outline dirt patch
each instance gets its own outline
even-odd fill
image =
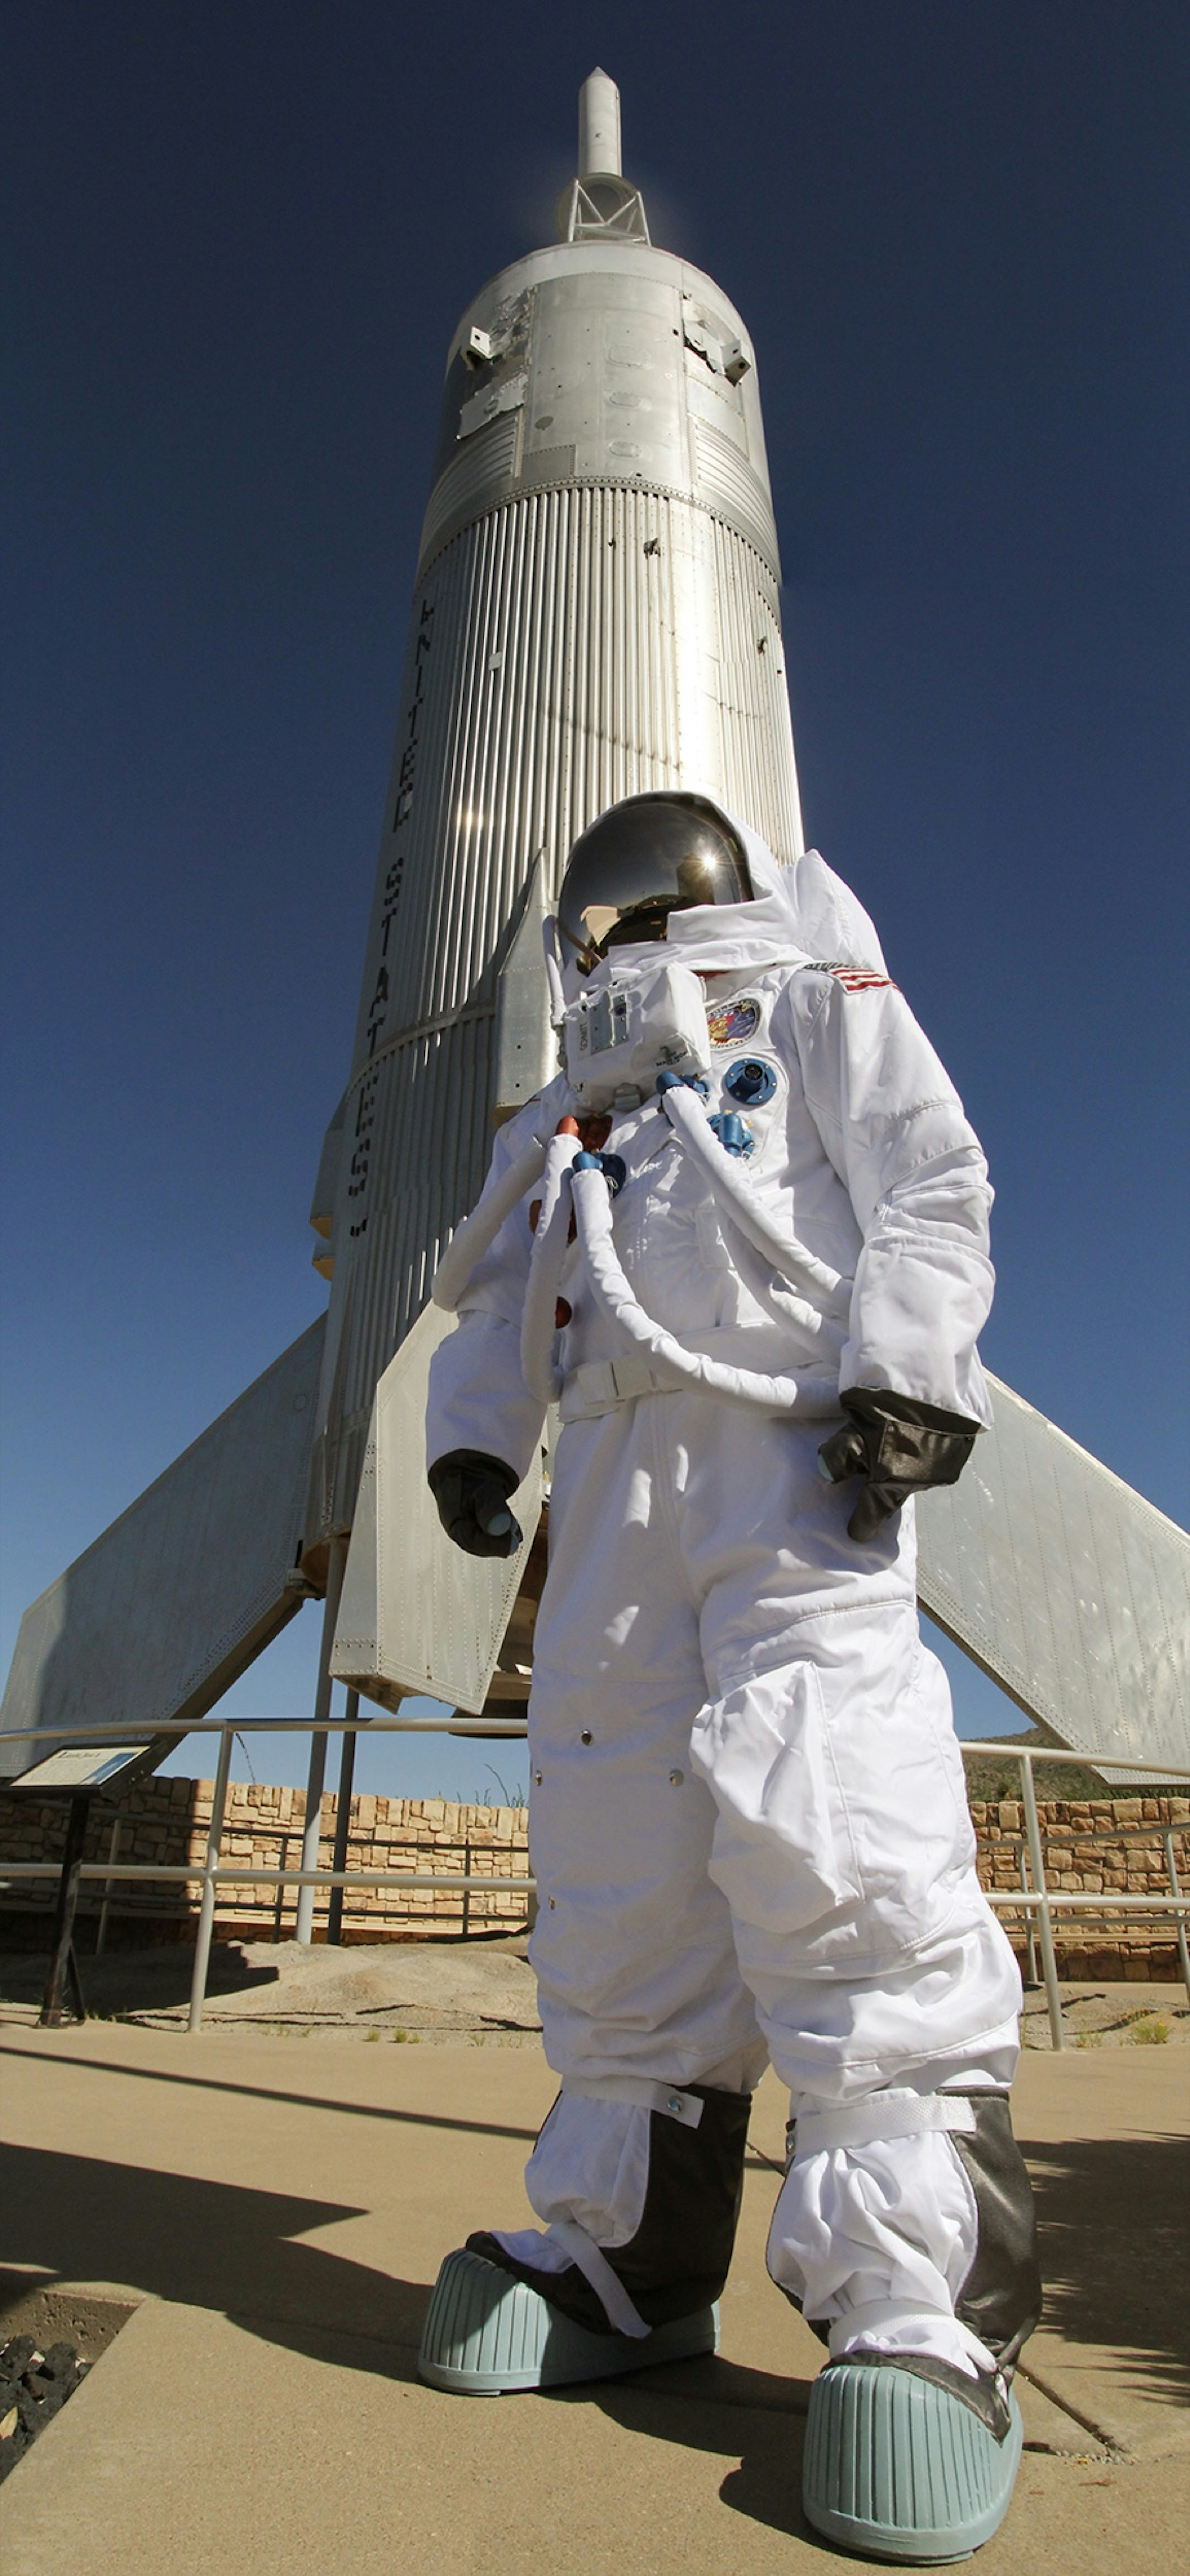
[[[1089,1986],[1062,1984],[1060,1991],[1067,2044],[1083,2048],[1114,2048],[1144,2046],[1190,2046],[1190,2003],[1183,1985],[1121,1982]],[[1030,1989],[1024,1998],[1023,2041],[1027,2048],[1049,2049],[1051,2043],[1045,1993],[1040,1989]]]
[[[400,2044],[468,2041],[474,2045],[533,2046],[539,2041],[540,2025],[525,1935],[483,1940],[447,1940],[306,1947],[290,1942],[223,1942],[213,1945],[204,2024],[222,2030],[293,2036],[313,2033]],[[192,1960],[186,1953],[157,1949],[121,1953],[86,1963],[86,1999],[92,2016],[165,2029],[186,2025]],[[0,1961],[0,2016],[23,2022],[36,2021],[46,1963],[19,1953]]]

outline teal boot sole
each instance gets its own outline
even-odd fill
[[[718,2338],[717,2305],[656,2329],[645,2339],[635,2340],[616,2334],[592,2334],[570,2320],[530,2287],[477,2254],[462,2249],[449,2255],[442,2265],[426,2317],[417,2367],[423,2382],[461,2395],[490,2396],[606,2379],[662,2363],[715,2352]]]
[[[941,2565],[967,2558],[995,2532],[1008,2509],[1021,2453],[1023,2429],[1016,2398],[1010,2397],[1010,2428],[1000,2443],[972,2409],[947,2390],[900,2367],[851,2366],[845,2360],[825,2367],[811,2393],[803,2470],[803,2507],[814,2529],[854,2554],[894,2563]]]

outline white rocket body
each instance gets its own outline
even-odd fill
[[[350,1081],[325,1153],[312,1220],[328,1244],[316,1258],[333,1279],[307,1535],[312,1548],[351,1523],[376,1381],[424,1306],[442,1248],[483,1184],[494,1119],[526,1099],[554,1067],[539,925],[575,836],[616,799],[677,784],[709,793],[753,825],[783,861],[803,846],[779,613],[779,566],[754,353],[743,320],[712,279],[650,243],[639,194],[619,174],[619,95],[598,73],[581,94],[580,153],[600,156],[568,190],[559,213],[570,237],[507,267],[466,308],[449,349],[437,458],[423,532]]]

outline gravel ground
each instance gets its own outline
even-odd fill
[[[0,2479],[1,2483],[80,2383],[90,2365],[72,2343],[60,2340],[41,2350],[32,2334],[11,2336],[0,2350]]]
[[[1169,1983],[1110,1983],[1101,1985],[1062,1985],[1060,1990],[1067,2043],[1082,2048],[1190,2045],[1190,2002],[1184,1985]],[[1050,2045],[1048,2011],[1043,1988],[1026,1992],[1023,2034],[1025,2047],[1047,2049]]]

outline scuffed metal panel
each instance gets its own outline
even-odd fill
[[[443,1531],[425,1479],[425,1420],[430,1360],[455,1320],[430,1305],[410,1332],[377,1388],[332,1655],[334,1675],[388,1708],[408,1694],[426,1694],[478,1714],[483,1708],[541,1512],[542,1492],[539,1460],[512,1500],[525,1540],[512,1559],[475,1559],[454,1546]],[[524,1688],[512,1686],[511,1696],[524,1698]]]
[[[287,1585],[300,1542],[325,1324],[321,1317],[71,1565],[24,1614],[0,1714],[0,1775],[12,1776],[37,1752],[21,1741],[25,1730],[51,1728],[66,1742],[78,1728],[112,1725],[124,1739],[194,1723],[301,1605],[302,1592]]]
[[[992,1378],[995,1426],[981,1437],[959,1485],[930,1493],[918,1503],[919,1596],[926,1611],[1029,1713],[1067,1745],[1103,1764],[1115,1759],[1190,1765],[1190,1537],[1002,1383]]]
[[[537,448],[525,456],[521,472],[521,484],[525,488],[572,482],[575,476],[576,452],[574,443]]]

